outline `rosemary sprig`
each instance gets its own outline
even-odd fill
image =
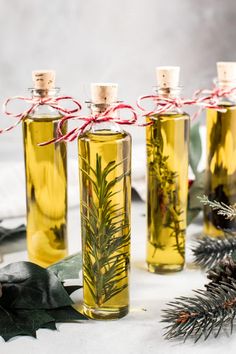
[[[82,165],[81,170],[85,190],[86,200],[82,199],[81,203],[82,207],[81,218],[82,216],[83,243],[85,251],[83,264],[84,270],[84,280],[89,289],[95,303],[101,306],[114,296],[120,293],[128,286],[125,280],[129,266],[129,256],[130,228],[127,211],[124,207],[120,207],[113,199],[114,195],[118,194],[122,191],[114,191],[118,183],[130,176],[130,170],[125,171],[114,179],[110,177],[112,173],[118,166],[122,164],[126,166],[125,159],[118,164],[114,161],[109,162],[104,168],[102,165],[102,157],[96,153],[96,167],[94,170],[87,161],[81,156]]]
[[[185,254],[184,239],[184,234],[185,230],[180,227],[181,220],[181,215],[183,211],[179,206],[178,194],[176,190],[176,182],[178,175],[176,172],[169,169],[168,162],[169,156],[163,155],[163,147],[164,143],[161,131],[161,120],[159,117],[154,124],[154,132],[152,137],[147,144],[147,154],[150,162],[149,165],[149,171],[152,181],[150,188],[153,188],[154,194],[158,190],[156,201],[157,205],[152,207],[155,212],[155,216],[152,218],[155,225],[156,230],[163,226],[171,230],[170,238],[172,236],[175,240],[174,249],[176,249],[183,259]],[[153,257],[157,249],[165,250],[165,246],[161,244],[158,238],[158,231],[156,234],[149,237],[149,241],[155,249]]]
[[[228,205],[222,202],[216,201],[217,200],[212,201],[205,195],[202,196],[204,197],[198,197],[203,204],[208,206],[212,208],[214,210],[216,210],[218,215],[222,215],[223,216],[227,219],[232,221],[232,220],[236,218],[236,204],[232,205]]]

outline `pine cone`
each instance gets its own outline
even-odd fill
[[[226,284],[232,285],[236,283],[236,253],[233,253],[232,256],[227,257],[218,263],[212,268],[207,272],[207,278],[211,280],[211,282],[206,285],[205,285],[208,291],[210,291],[212,287],[212,286],[216,287],[223,283],[228,283]]]

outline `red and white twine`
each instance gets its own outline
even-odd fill
[[[61,116],[66,116],[74,114],[81,110],[81,104],[71,96],[47,97],[43,98],[41,97],[37,97],[29,98],[21,96],[16,96],[9,98],[4,102],[3,106],[3,110],[5,114],[9,117],[17,118],[17,121],[12,125],[4,129],[0,129],[0,134],[11,130],[18,125],[37,108],[42,105],[47,105],[55,109],[63,115]],[[23,101],[30,104],[30,107],[24,111],[20,113],[14,113],[8,111],[8,106],[10,102],[17,101]],[[72,110],[64,107],[59,104],[62,101],[70,101],[76,106]]]
[[[197,112],[193,113],[192,119],[196,119],[205,108],[210,108],[222,111],[226,111],[223,106],[219,105],[219,99],[225,97],[236,94],[236,87],[229,89],[225,89],[214,86],[212,90],[199,90],[195,92],[192,99],[187,99],[176,97],[165,97],[161,95],[145,95],[140,97],[137,101],[137,105],[139,109],[143,112],[142,116],[147,116],[153,120],[157,119],[156,115],[160,115],[162,113],[170,111],[187,106],[200,106]],[[145,109],[140,102],[151,99],[154,104],[154,109],[150,110]],[[140,124],[142,126],[150,125],[154,123],[152,121],[148,123]]]
[[[63,117],[60,121],[58,125],[58,129],[57,133],[58,137],[46,142],[44,142],[38,145],[43,146],[53,143],[64,141],[69,142],[73,141],[81,134],[82,134],[87,127],[95,123],[99,123],[112,121],[118,124],[125,125],[134,125],[137,121],[137,114],[133,107],[130,105],[122,103],[119,103],[110,107],[105,111],[101,113],[88,116],[78,116],[70,115]],[[74,120],[81,121],[81,125],[73,129],[64,135],[63,136],[62,129],[64,124],[70,120]],[[117,116],[117,112],[125,110],[128,111],[132,114],[128,119],[122,119]]]

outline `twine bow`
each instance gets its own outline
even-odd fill
[[[57,133],[58,137],[46,142],[41,143],[38,145],[42,146],[63,141],[69,142],[73,141],[81,134],[82,134],[87,127],[95,123],[99,123],[112,121],[119,124],[124,125],[132,125],[136,123],[137,119],[137,114],[132,106],[127,104],[120,103],[108,108],[104,112],[88,116],[78,116],[70,115],[63,117],[60,121],[58,125]],[[77,120],[82,122],[82,125],[73,129],[69,132],[63,135],[62,130],[64,124],[70,120]],[[115,116],[115,113],[122,110],[126,110],[131,112],[131,116],[126,119],[121,119]]]
[[[9,98],[4,102],[3,106],[3,110],[6,115],[15,118],[19,119],[12,125],[4,129],[0,129],[0,134],[9,131],[13,129],[18,125],[29,115],[37,108],[41,105],[47,105],[55,109],[60,112],[64,116],[71,115],[81,110],[81,104],[71,96],[48,97],[43,98],[41,97],[36,97],[30,98],[19,96],[16,96]],[[31,104],[29,108],[22,112],[17,114],[12,112],[8,112],[8,107],[9,103],[13,101],[18,101],[16,100],[26,102]],[[75,106],[75,108],[71,109],[66,108],[58,104],[64,100],[71,101]]]
[[[215,86],[214,86],[212,90],[202,89],[199,90],[195,92],[194,96],[193,96],[197,103],[201,105],[206,108],[213,108],[222,110],[222,108],[219,104],[219,98],[222,98],[227,97],[231,95],[236,94],[236,87],[234,87],[230,89],[226,89]]]
[[[166,97],[159,95],[148,95],[142,96],[137,100],[137,104],[138,108],[144,112],[143,116],[148,116],[153,120],[158,119],[154,116],[166,112],[171,111],[177,108],[181,108],[185,106],[200,106],[197,112],[193,113],[192,120],[196,119],[200,114],[204,108],[211,108],[219,110],[225,113],[225,109],[219,105],[219,98],[226,97],[235,93],[236,95],[236,87],[229,89],[225,89],[214,87],[213,90],[199,90],[195,92],[192,99],[185,99],[177,97]],[[141,101],[147,100],[152,99],[155,105],[154,109],[150,111],[146,110],[141,104]],[[142,124],[142,126],[145,126],[153,124],[153,121],[146,123]]]
[[[158,119],[154,116],[166,112],[171,111],[177,108],[181,108],[187,105],[195,105],[197,100],[193,99],[185,99],[177,97],[166,97],[159,95],[144,95],[146,96],[141,96],[137,101],[137,105],[139,109],[140,109],[145,113],[141,116],[147,116],[151,118],[153,120]],[[141,101],[148,100],[150,99],[153,101],[155,105],[154,109],[149,111],[146,109],[141,105]],[[153,121],[148,123],[140,124],[143,126],[147,126],[153,124]]]

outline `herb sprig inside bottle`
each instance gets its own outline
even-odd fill
[[[131,192],[131,138],[129,134],[122,130],[120,126],[113,121],[103,122],[97,121],[86,128],[78,138],[80,187],[80,196],[81,226],[83,250],[83,270],[84,312],[88,317],[96,319],[114,319],[122,317],[128,313],[129,303],[129,285],[128,281],[130,250],[130,214]],[[105,111],[117,102],[117,84],[91,84],[92,101],[88,104],[94,116]]]
[[[183,268],[185,259],[185,241],[186,215],[188,184],[188,150],[189,128],[189,116],[180,109],[177,108],[173,110],[147,116],[148,125],[146,131],[147,159],[148,193],[148,226],[147,257],[148,271],[158,273],[164,273],[181,270]],[[167,99],[177,98],[180,94],[179,81],[179,67],[158,67],[156,68],[158,82],[157,95]]]

